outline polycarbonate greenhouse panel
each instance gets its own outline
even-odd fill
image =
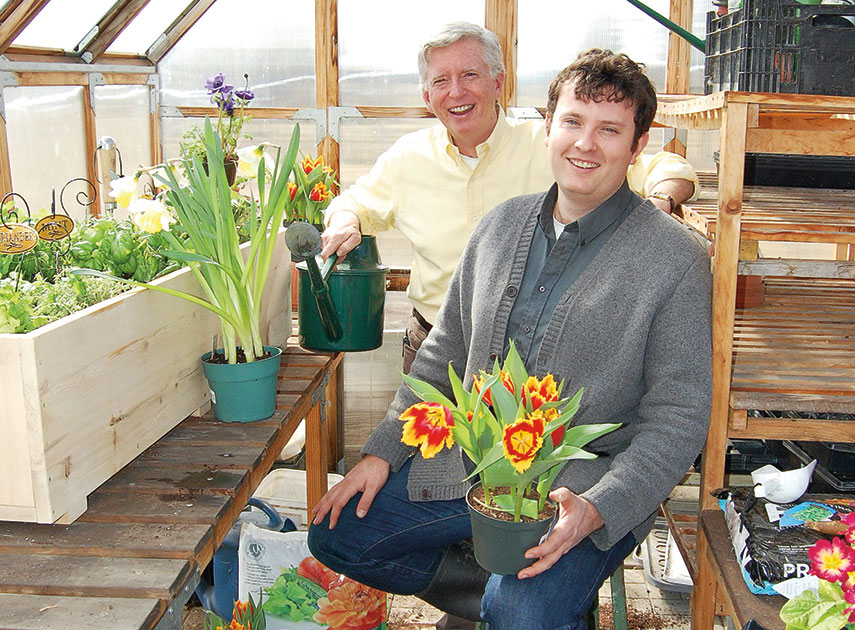
[[[206,79],[220,72],[224,73],[227,83],[240,87],[244,86],[244,74],[248,74],[249,87],[255,92],[254,107],[315,107],[314,39],[315,35],[314,4],[311,0],[290,0],[286,3],[281,0],[217,0],[159,63],[163,105],[211,106],[204,86]]]
[[[440,123],[434,119],[392,118],[375,119],[345,118],[340,123],[341,137],[340,159],[341,169],[339,180],[343,188],[351,185],[360,176],[368,172],[381,153],[387,149],[402,135]]]
[[[48,47],[72,51],[96,25],[116,0],[51,0],[34,18],[30,23],[14,40],[13,45]]]
[[[189,3],[188,0],[150,0],[147,4],[119,35],[113,43],[107,48],[107,52],[118,52],[133,53],[144,55],[160,36],[184,10]]]
[[[604,0],[594,3],[568,2],[564,0],[543,0],[538,2],[520,2],[518,29],[518,92],[517,105],[545,107],[548,86],[552,78],[581,52],[592,47],[603,48],[625,53],[636,61],[645,63],[650,77],[658,91],[664,92],[666,76],[665,61],[670,30],[624,0]],[[703,73],[704,55],[690,46],[690,76],[696,79],[689,88],[696,93],[703,93]],[[690,31],[701,39],[705,37],[706,13],[714,8],[708,0],[694,2],[693,25]],[[665,17],[669,15],[669,0],[645,0],[645,4]]]
[[[245,124],[243,129],[250,135],[251,139],[244,138],[237,147],[256,145],[263,142],[268,142],[286,149],[290,140],[293,128],[297,122],[300,126],[300,156],[307,155],[315,156],[317,152],[316,126],[313,122],[302,120],[297,121],[278,119],[254,119]],[[204,119],[198,118],[161,118],[161,137],[164,159],[177,158],[179,154],[179,146],[182,135],[195,124],[201,128],[204,124]]]
[[[92,156],[87,157],[83,116],[83,93],[80,87],[40,87],[9,87],[4,90],[7,130],[13,190],[26,198],[32,212],[50,207],[51,187],[55,187],[58,198],[63,185],[72,178],[87,177],[87,165]],[[86,209],[71,203],[67,208],[72,218],[76,220],[83,218]]]
[[[149,102],[151,89],[147,86],[118,86],[100,86],[95,88],[93,102],[96,114],[96,137],[99,141],[105,135],[113,138],[120,153],[124,174],[132,174],[138,167],[152,165]]]
[[[402,106],[423,106],[417,67],[417,56],[420,46],[445,24],[454,21],[469,21],[483,26],[485,11],[483,0],[436,0],[429,3],[421,4],[391,0],[340,0],[338,9],[339,25],[339,98],[341,105]]]

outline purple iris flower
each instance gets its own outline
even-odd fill
[[[225,84],[225,78],[223,73],[219,73],[207,80],[205,86],[209,94],[213,95],[219,93],[225,92],[227,93],[233,90],[234,86]]]
[[[254,97],[254,91],[247,89],[241,90],[235,90],[234,94],[237,98],[247,102],[251,101]]]
[[[235,101],[231,94],[230,94],[228,99],[223,100],[222,102],[218,103],[218,107],[222,110],[224,114],[228,116],[232,116],[234,112],[235,106]]]

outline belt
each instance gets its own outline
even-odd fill
[[[428,332],[434,327],[413,307],[412,312],[413,317],[417,320],[420,326]]]

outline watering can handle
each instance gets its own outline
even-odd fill
[[[321,269],[321,275],[324,281],[327,280],[335,265],[338,259],[337,253],[332,253],[327,259]]]
[[[251,497],[248,502],[248,505],[259,509],[266,514],[269,520],[266,528],[275,531],[282,531],[285,525],[285,521],[275,508],[274,508],[268,503],[255,497]]]

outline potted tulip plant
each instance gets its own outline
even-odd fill
[[[842,538],[837,536],[817,541],[809,550],[811,565],[809,573],[819,578],[818,588],[806,590],[784,604],[780,611],[780,619],[786,623],[786,630],[836,630],[855,628],[855,514],[848,514],[841,520],[848,526]]]
[[[232,192],[227,181],[223,157],[223,145],[213,129],[210,119],[206,119],[204,133],[207,166],[198,156],[184,161],[182,182],[170,168],[158,169],[154,176],[164,187],[163,200],[150,200],[160,204],[161,225],[169,226],[169,209],[177,215],[177,223],[186,233],[186,239],[181,240],[170,231],[163,231],[171,249],[161,250],[163,255],[187,264],[195,276],[205,296],[201,297],[166,287],[127,280],[123,282],[179,297],[214,312],[219,318],[224,348],[210,351],[202,357],[203,369],[211,387],[216,418],[227,421],[250,421],[269,417],[275,411],[275,383],[280,361],[281,349],[263,345],[260,333],[260,314],[261,302],[284,214],[292,203],[287,185],[294,167],[299,140],[299,126],[295,127],[288,149],[283,156],[279,150],[269,176],[264,159],[259,160],[257,175],[258,199],[250,197],[248,253],[243,251],[239,242],[232,204]],[[107,276],[101,272],[79,269],[74,273]],[[263,394],[247,392],[247,386],[262,387]]]
[[[540,379],[527,373],[522,360],[511,341],[509,352],[502,365],[496,359],[492,372],[473,376],[473,387],[467,392],[450,363],[448,373],[455,401],[451,401],[435,387],[406,375],[404,381],[422,401],[409,407],[398,418],[404,422],[402,442],[419,448],[422,457],[431,458],[443,449],[457,444],[476,466],[470,476],[480,479],[467,493],[476,559],[486,569],[497,574],[513,574],[535,561],[523,557],[524,551],[536,545],[549,526],[557,509],[547,500],[550,487],[566,461],[581,458],[593,459],[597,455],[583,450],[583,446],[620,426],[614,423],[571,425],[581,401],[583,389],[579,389],[572,398],[561,398],[564,382],[557,383],[551,373]]]
[[[266,620],[263,608],[263,594],[259,592],[259,602],[255,602],[250,593],[247,602],[235,601],[233,609],[232,619],[227,622],[212,611],[205,611],[205,630],[266,630]]]

